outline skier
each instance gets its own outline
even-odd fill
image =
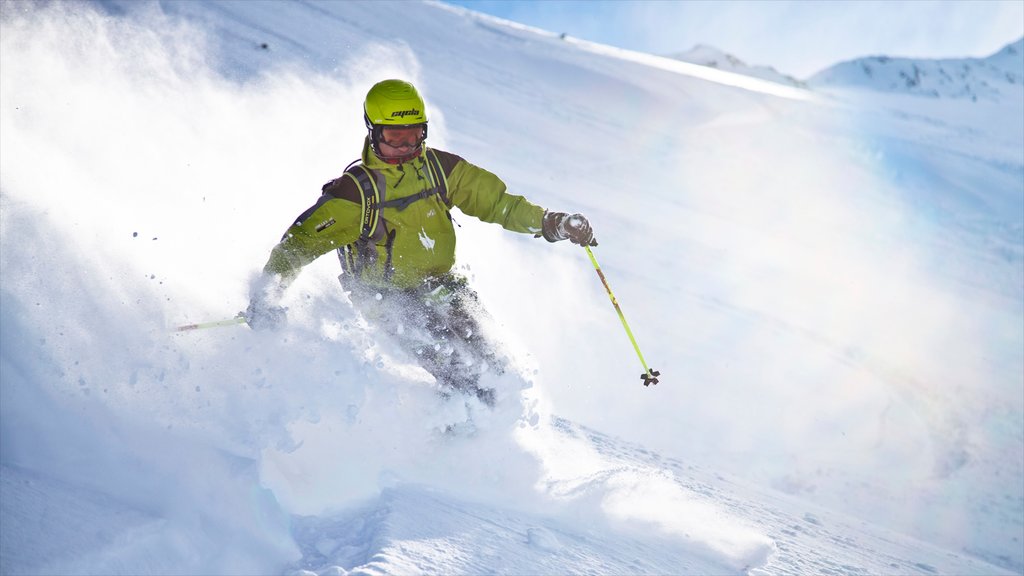
[[[480,373],[490,368],[500,373],[503,368],[492,346],[485,341],[479,325],[483,312],[465,278],[453,272],[456,236],[449,209],[457,206],[461,212],[516,232],[531,233],[553,242],[567,239],[578,245],[596,245],[590,223],[581,215],[547,211],[519,196],[507,193],[505,184],[495,175],[451,153],[426,147],[428,123],[424,102],[413,85],[402,80],[386,80],[373,85],[364,101],[364,120],[368,131],[361,157],[361,166],[350,166],[342,176],[324,185],[319,200],[295,220],[271,253],[260,278],[254,283],[245,317],[252,329],[274,329],[285,322],[285,311],[279,303],[284,291],[303,267],[328,251],[337,250],[343,271],[339,278],[354,304],[370,322],[379,326],[419,360],[444,388],[474,394],[492,406],[495,391],[478,387]]]

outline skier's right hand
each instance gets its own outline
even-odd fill
[[[550,242],[555,242],[568,239],[573,243],[582,246],[597,246],[589,221],[582,214],[568,214],[560,212],[552,212],[548,211],[544,215],[542,222],[542,236]]]
[[[250,303],[244,314],[247,324],[254,330],[274,330],[284,326],[287,321],[286,312],[286,308],[280,306],[268,304],[259,298],[254,298]]]

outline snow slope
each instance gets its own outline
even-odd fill
[[[890,573],[999,574],[1024,572],[1024,124],[1022,99],[964,100],[830,90],[824,96],[686,63],[594,45],[434,3],[196,2],[0,3],[0,572],[13,574],[530,573]],[[498,410],[438,396],[430,378],[362,320],[336,285],[337,265],[329,255],[310,266],[289,293],[290,323],[282,332],[257,333],[238,327],[174,334],[175,325],[228,317],[245,307],[249,283],[284,228],[358,152],[364,131],[358,111],[367,87],[383,77],[407,77],[428,97],[432,143],[500,174],[510,187],[546,207],[588,214],[600,239],[597,256],[661,385],[644,389],[638,362],[584,253],[459,217],[459,267],[471,277],[518,369],[498,380]]]

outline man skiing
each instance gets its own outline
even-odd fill
[[[253,329],[275,328],[285,321],[285,313],[278,303],[282,293],[303,267],[325,253],[337,249],[343,270],[340,280],[357,308],[416,357],[443,387],[477,395],[484,402],[494,405],[494,391],[477,387],[481,372],[489,368],[502,371],[501,362],[482,336],[478,320],[482,312],[464,277],[451,272],[455,259],[456,234],[449,211],[454,206],[466,214],[515,232],[536,234],[551,242],[567,239],[579,245],[596,245],[590,224],[582,215],[547,211],[519,196],[507,193],[505,184],[495,175],[451,153],[426,147],[427,117],[423,100],[412,85],[400,80],[385,80],[371,87],[364,102],[364,119],[368,132],[359,166],[348,168],[342,176],[326,184],[318,201],[295,220],[271,253],[260,280],[254,285],[245,318]]]

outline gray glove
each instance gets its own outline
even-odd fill
[[[250,303],[243,315],[248,325],[255,330],[273,330],[283,327],[287,322],[286,313],[287,309],[277,304],[282,298],[284,291],[284,285],[279,277],[271,274],[261,274],[253,279],[250,285]]]
[[[573,243],[582,246],[597,246],[589,221],[582,214],[568,214],[561,212],[548,212],[544,215],[542,223],[542,236],[550,242],[555,242],[568,239]]]
[[[250,303],[244,314],[247,323],[253,330],[275,330],[282,327],[287,324],[286,308],[280,306],[270,305],[259,299],[254,299]]]

